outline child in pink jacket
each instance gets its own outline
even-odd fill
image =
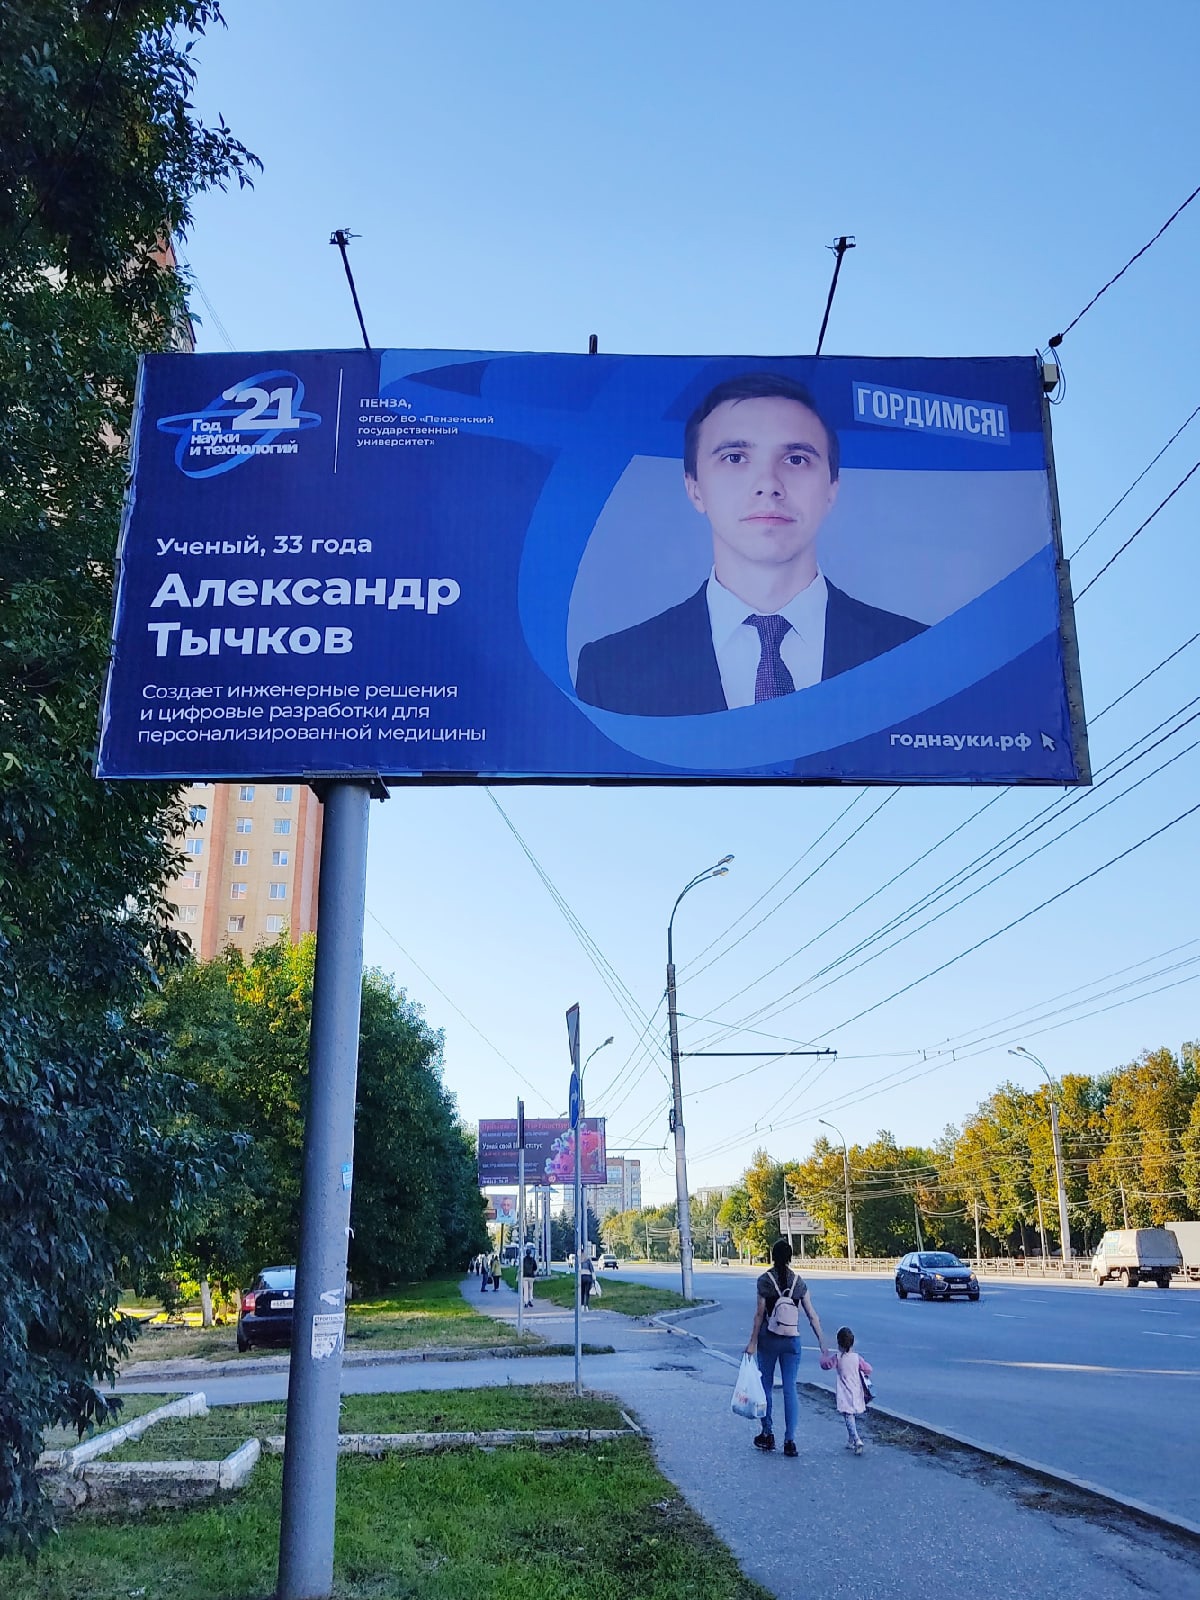
[[[871,1365],[854,1352],[854,1335],[850,1328],[844,1326],[837,1331],[838,1354],[833,1358],[836,1371],[836,1407],[844,1419],[848,1433],[847,1448],[857,1455],[863,1454],[863,1443],[858,1431],[856,1418],[865,1412],[868,1398],[864,1380],[870,1377],[872,1370]]]

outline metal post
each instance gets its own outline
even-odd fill
[[[1008,1053],[1020,1056],[1034,1063],[1043,1072],[1050,1090],[1051,1126],[1059,1216],[1061,1253],[1064,1265],[1072,1257],[1067,1197],[1054,1081],[1044,1063],[1024,1046],[1011,1047]],[[1045,1246],[1043,1241],[1043,1255],[1045,1255]],[[1127,1215],[1124,1226],[1128,1226]]]
[[[700,883],[708,879],[727,875],[732,855],[726,855],[717,863],[694,877],[678,895],[667,928],[667,996],[672,1085],[672,1107],[670,1123],[675,1146],[676,1185],[682,1295],[687,1300],[693,1299],[692,1237],[686,1166],[686,1144],[683,1117],[676,998],[676,978],[673,957],[673,918],[683,898]]]
[[[1037,1192],[1036,1197],[1037,1201],[1039,1230],[1041,1241],[1041,1263],[1043,1274],[1046,1270],[1047,1254],[1047,1242],[1046,1238],[1041,1193]]]
[[[667,993],[672,1093],[672,1123],[675,1151],[676,1188],[682,1296],[690,1301],[693,1297],[692,1245],[686,1163],[685,1131],[683,1119],[676,997],[676,984],[671,931],[668,927]]]
[[[846,1140],[840,1129],[825,1119],[817,1118],[818,1123],[828,1127],[838,1135],[843,1147],[843,1161],[848,1270],[853,1270],[855,1262],[855,1251],[850,1189],[850,1173]]]
[[[524,1118],[523,1102],[518,1100],[517,1122],[518,1126],[518,1269],[517,1273],[518,1305],[517,1327],[519,1336],[523,1333],[524,1315],[524,1271],[526,1236],[525,1231],[525,1152],[523,1122]]]
[[[1064,1266],[1073,1256],[1070,1235],[1068,1208],[1058,1111],[1056,1101],[1051,1098],[1051,1125],[1054,1156],[1059,1217],[1061,1253]]]
[[[582,1193],[581,1140],[580,1136],[581,1128],[577,1125],[574,1136],[574,1197],[575,1219],[574,1235],[575,1247],[574,1272],[574,1380],[576,1397],[581,1398],[583,1393],[581,1369],[582,1356],[581,1317],[581,1272],[582,1230],[581,1221]],[[580,1098],[580,1119],[583,1113],[582,1092]]]
[[[979,1203],[977,1198],[973,1203],[975,1230],[975,1253],[976,1265],[979,1266],[981,1262],[980,1231],[979,1216]]]
[[[368,823],[372,787],[361,781],[333,781],[323,796],[324,820],[319,887],[318,932],[309,1051],[309,1091],[303,1151],[297,1284],[290,1362],[277,1600],[325,1600],[332,1592],[340,1390],[345,1323],[345,1292],[351,1194],[355,1097],[360,1019]]]
[[[1123,1217],[1123,1226],[1126,1230],[1130,1227],[1125,1186],[1123,1182],[1119,1182],[1119,1187],[1121,1196]]]

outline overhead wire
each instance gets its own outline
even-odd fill
[[[1114,286],[1136,262],[1152,248],[1179,216],[1200,194],[1198,186],[1176,209],[1149,240],[1097,291],[1082,309],[1061,332],[1053,336],[1049,341],[1050,348],[1055,351],[1067,336],[1108,290]]]
[[[400,952],[452,1009],[533,1094],[549,1108],[553,1109],[552,1103],[542,1091],[532,1083],[459,1006],[403,946],[383,921],[368,907],[366,913]]]
[[[809,994],[808,998],[851,975],[959,907],[1089,820],[1129,793],[1195,746],[1180,752],[1100,806],[1089,810],[1085,816],[924,922],[872,954],[865,953],[968,882],[1025,843],[1050,822],[1080,804],[1091,800],[1103,787],[1200,716],[1197,712],[1120,767],[1115,765],[1173,720],[1200,702],[1197,695],[1130,744],[1098,770],[1108,775],[1089,788],[1061,795],[915,901],[832,960],[772,1001],[765,1002],[740,1019],[740,1025],[765,1019],[790,1008],[785,1002],[795,1003],[792,997],[851,961],[855,962]],[[824,935],[816,936],[765,975],[773,973]],[[722,1007],[757,985],[759,978],[719,1003]],[[728,1031],[737,1031],[731,1023]]]

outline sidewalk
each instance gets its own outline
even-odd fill
[[[612,1394],[646,1431],[661,1471],[731,1549],[745,1572],[780,1600],[926,1600],[931,1593],[962,1592],[975,1600],[1045,1600],[1059,1594],[1085,1594],[1088,1600],[1200,1600],[1200,1560],[1196,1545],[1148,1530],[1116,1508],[1066,1501],[1050,1483],[995,1470],[987,1459],[913,1435],[906,1442],[875,1442],[870,1415],[861,1425],[867,1452],[859,1459],[844,1450],[845,1430],[826,1396],[800,1389],[799,1459],[756,1453],[751,1442],[756,1429],[729,1411],[735,1369],[701,1343],[702,1318],[672,1333],[666,1326],[598,1309],[584,1315],[584,1342],[613,1345],[614,1354],[583,1356],[583,1382],[590,1391]],[[574,1356],[525,1356],[344,1366],[343,1393],[394,1392],[573,1382]],[[286,1396],[287,1373],[250,1372],[243,1366],[236,1377],[211,1377],[203,1385],[210,1405]],[[572,1343],[573,1310],[535,1302],[527,1326],[557,1345]],[[462,1291],[470,1306],[507,1324],[516,1320],[517,1295],[511,1290],[481,1295],[474,1279]],[[804,1351],[802,1381],[817,1376],[811,1350]],[[776,1390],[777,1437],[782,1445],[782,1394]],[[904,1437],[880,1416],[879,1432]]]
[[[647,1432],[661,1470],[730,1547],[745,1572],[782,1600],[920,1600],[958,1588],[979,1600],[1042,1600],[1059,1593],[1086,1593],[1089,1600],[1200,1600],[1200,1564],[1186,1547],[1177,1555],[1169,1539],[1122,1530],[1115,1514],[1094,1520],[1066,1511],[1045,1510],[988,1479],[987,1468],[871,1440],[871,1417],[862,1426],[867,1452],[858,1459],[845,1450],[845,1427],[824,1398],[801,1392],[798,1460],[753,1450],[754,1427],[729,1411],[734,1371],[692,1339],[609,1312],[592,1311],[584,1318],[588,1336],[615,1345],[618,1356],[584,1359],[585,1384],[614,1393]],[[559,1358],[511,1365],[513,1383],[563,1377],[571,1362]],[[506,1364],[490,1362],[440,1369],[447,1387],[497,1381],[478,1370]],[[504,1322],[515,1316],[515,1293],[511,1291],[487,1311]],[[571,1323],[572,1311],[535,1307],[531,1319]],[[413,1372],[412,1387],[440,1387],[429,1367]],[[473,1307],[486,1299],[466,1291]]]

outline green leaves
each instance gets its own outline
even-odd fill
[[[0,61],[0,741],[0,1284],[0,1541],[33,1551],[51,1526],[33,1470],[44,1428],[59,1421],[80,1425],[104,1407],[93,1386],[110,1373],[132,1334],[116,1313],[117,1283],[172,1247],[181,1219],[217,1173],[217,1159],[194,1134],[184,1083],[160,1069],[160,1039],[144,1019],[143,1002],[184,952],[169,924],[165,892],[177,865],[168,840],[179,824],[174,792],[167,786],[98,784],[90,773],[100,689],[107,658],[112,569],[126,472],[120,441],[128,427],[139,352],[170,347],[184,307],[183,287],[163,250],[172,228],[186,220],[194,194],[252,170],[253,159],[226,129],[203,129],[182,100],[192,72],[176,41],[220,18],[216,5],[189,0],[79,6],[67,0],[8,0]]]

